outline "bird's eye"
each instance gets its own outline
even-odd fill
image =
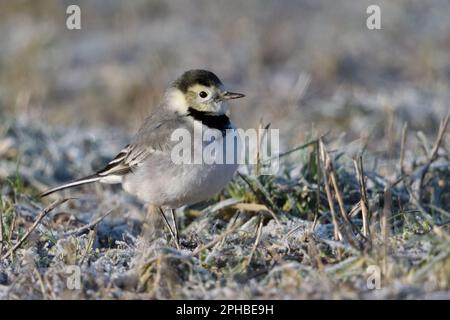
[[[199,94],[200,97],[202,98],[206,98],[208,95],[208,93],[204,91],[201,91]]]

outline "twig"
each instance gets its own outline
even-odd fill
[[[19,241],[3,256],[2,259],[6,259],[7,258],[17,250],[30,235],[36,228],[45,216],[53,210],[53,209],[71,199],[69,198],[63,198],[65,199],[60,199],[54,202],[44,209],[42,210],[33,224],[27,231]]]
[[[260,241],[261,236],[262,232],[263,220],[261,217],[256,231],[256,238],[249,256],[248,255],[248,259],[244,262],[244,268],[247,268],[250,264],[253,256],[255,252]]]
[[[171,208],[169,209],[173,220],[174,226],[174,230],[176,234],[176,237],[177,247],[180,247],[180,241],[178,225],[176,219],[175,213],[173,209]]]
[[[337,180],[333,166],[329,155],[323,142],[320,140],[321,150],[321,156],[325,162],[323,175],[324,177],[325,187],[330,207],[330,210],[337,218],[332,221],[336,221],[341,236],[341,240],[344,240],[356,249],[362,251],[362,245],[358,241],[353,238],[352,229],[357,233],[366,241],[368,240],[353,223],[349,218],[345,209],[343,198],[337,182]],[[338,202],[341,217],[345,223],[341,225],[338,220],[335,211],[330,186],[333,186],[335,196]]]
[[[158,207],[158,209],[160,213],[163,218],[166,225],[170,233],[173,240],[175,241],[177,249],[180,250],[180,245],[177,240],[177,238],[174,231],[173,230],[167,218],[164,213],[162,208],[160,207]]]
[[[434,160],[437,158],[438,153],[438,149],[439,149],[444,136],[447,129],[448,124],[450,120],[450,111],[449,111],[446,116],[444,120],[444,121],[441,122],[438,133],[437,139],[435,143],[431,152],[431,159]]]
[[[113,212],[113,209],[109,210],[101,216],[97,218],[88,224],[85,225],[75,230],[70,231],[63,234],[64,237],[75,235],[79,235],[83,233],[85,231],[90,229],[94,227],[99,223],[105,218]]]
[[[330,157],[324,145],[322,143],[324,154],[327,160],[326,162],[326,166],[329,172],[330,179],[335,192],[335,196],[337,200],[341,215],[345,223],[349,226],[351,230],[353,230],[357,233],[365,240],[367,240],[365,236],[360,232],[359,228],[357,228],[349,218],[345,208],[345,206],[342,193],[339,187],[337,177]],[[352,235],[350,234],[349,240]]]
[[[370,233],[369,226],[369,203],[367,195],[367,191],[365,183],[364,174],[363,164],[361,154],[356,158],[358,159],[353,159],[354,164],[358,182],[360,190],[361,201],[360,202],[363,221],[363,235],[368,238]]]
[[[325,166],[321,166],[323,173],[324,185],[330,210],[332,216],[332,220],[334,228],[334,239],[337,240],[342,240],[343,236],[340,230],[340,229],[332,198],[331,190],[329,180],[328,182],[328,177]],[[319,138],[320,149],[321,153],[320,154],[322,161],[325,162],[325,151],[322,140],[320,139]]]
[[[317,140],[315,144],[316,157],[317,173],[317,179],[316,198],[316,202],[315,215],[312,227],[312,232],[314,232],[317,223],[319,218],[320,208],[320,196],[321,176],[321,172],[320,151],[320,147],[319,140]]]
[[[339,209],[340,209],[341,216],[345,222],[349,225],[352,225],[352,223],[348,216],[346,211],[342,193],[339,187],[336,175],[330,159],[328,159],[328,165],[330,178],[334,191],[335,197],[337,200]]]
[[[433,146],[432,150],[421,174],[419,185],[418,194],[417,198],[420,204],[422,201],[422,194],[423,186],[426,174],[429,169],[431,165],[437,158],[439,149],[446,131],[450,118],[450,110],[444,120],[440,124],[436,140]]]

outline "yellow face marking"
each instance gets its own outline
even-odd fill
[[[193,85],[188,88],[188,92],[191,91],[197,93],[197,94],[201,92],[202,91],[204,91],[210,94],[211,93],[215,90],[211,87],[207,87],[203,85],[199,84],[194,84],[196,85]]]
[[[218,112],[217,107],[218,109],[217,103],[213,100],[216,94],[218,89],[214,87],[209,87],[199,84],[195,84],[188,88],[186,95],[186,100],[188,105],[193,108],[200,111],[211,112]],[[204,98],[199,95],[203,91],[208,95]]]
[[[183,114],[187,113],[190,107],[199,111],[217,113],[224,113],[224,105],[222,101],[217,101],[216,97],[220,89],[215,87],[209,87],[198,84],[189,87],[186,93],[184,93],[180,90],[176,88],[169,89],[166,94],[166,103],[172,110]],[[203,98],[200,94],[203,90],[207,95]]]

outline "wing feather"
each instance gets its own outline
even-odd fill
[[[109,162],[105,168],[97,172],[97,175],[101,177],[114,176],[122,176],[134,171],[132,170],[140,165],[150,156],[155,153],[165,152],[169,152],[172,146],[175,142],[170,139],[173,130],[185,125],[184,119],[179,117],[163,118],[160,117],[159,121],[154,121],[158,116],[157,114],[147,118],[141,128],[136,135],[131,143],[121,150],[115,158]]]

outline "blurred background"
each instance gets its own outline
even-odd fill
[[[230,89],[246,93],[247,98],[234,103],[234,117],[239,126],[246,128],[253,127],[261,121],[281,130],[281,136],[286,147],[302,143],[313,131],[324,132],[328,130],[350,143],[364,134],[372,137],[369,147],[377,151],[379,139],[398,140],[403,122],[408,121],[411,128],[428,134],[436,131],[437,124],[448,110],[450,67],[450,2],[446,0],[353,1],[349,0],[214,1],[140,0],[132,1],[110,0],[75,1],[45,0],[1,0],[0,25],[0,116],[12,115],[31,117],[34,121],[58,127],[98,127],[133,132],[160,99],[166,86],[184,71],[191,68],[204,68],[214,71]],[[81,30],[67,30],[66,25],[66,7],[74,3],[81,7]],[[366,26],[366,9],[372,3],[381,7],[381,30],[368,30]]]
[[[450,108],[450,0],[197,0],[0,0],[0,216],[6,241],[0,241],[0,255],[12,253],[12,259],[3,257],[0,264],[0,299],[83,298],[97,299],[162,298],[216,299],[245,298],[309,299],[404,298],[449,299],[450,268],[448,232],[450,204],[449,135],[445,135],[432,165],[428,161],[439,124]],[[338,186],[334,187],[340,213],[348,212],[353,227],[361,225],[362,197],[352,158],[367,143],[362,176],[366,181],[372,243],[364,248],[350,245],[363,239],[355,234],[353,241],[335,241],[329,208],[333,198],[325,193],[323,171],[330,169],[323,156],[318,166],[316,150],[310,146],[283,158],[282,165],[274,177],[264,177],[235,179],[221,194],[206,202],[177,211],[185,249],[195,250],[187,261],[184,253],[165,249],[165,240],[148,241],[146,229],[150,224],[142,204],[115,186],[92,185],[54,195],[75,197],[44,218],[40,210],[50,199],[38,197],[43,190],[102,169],[125,146],[148,113],[155,109],[169,83],[190,68],[208,69],[216,73],[230,90],[245,93],[247,98],[232,102],[232,117],[240,127],[251,128],[263,123],[280,130],[282,152],[329,132],[324,142],[333,162]],[[67,265],[82,266],[83,290],[66,290]],[[369,291],[366,266],[382,266],[382,290]],[[81,9],[81,30],[66,29],[67,8],[76,3]],[[368,6],[375,4],[381,8],[381,30],[369,30],[366,25]],[[406,121],[409,127],[404,156],[399,160],[402,129]],[[265,218],[265,204],[277,219]],[[342,232],[350,229],[348,223],[342,223]]]

